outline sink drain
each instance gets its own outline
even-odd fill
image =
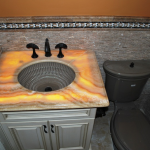
[[[46,87],[45,89],[45,93],[46,92],[52,91],[52,88],[50,87]]]

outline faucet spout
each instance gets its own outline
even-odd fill
[[[45,55],[46,57],[50,57],[52,55],[51,52],[48,38],[46,38],[45,43]]]

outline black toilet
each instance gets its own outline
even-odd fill
[[[135,105],[134,106],[134,101],[138,99],[147,81],[150,76],[150,61],[148,60],[142,60],[138,61],[136,60],[128,61],[130,60],[126,61],[105,61],[103,66],[106,74],[106,80],[105,85],[108,97],[110,101],[114,102],[115,109],[111,120],[110,128],[111,134],[115,149],[118,150],[150,150],[150,122],[141,110],[137,109]]]

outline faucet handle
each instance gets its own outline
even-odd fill
[[[33,49],[33,53],[31,57],[33,58],[37,58],[38,56],[35,51],[35,49],[39,49],[39,47],[33,43],[30,43],[25,46],[28,48],[32,48]]]
[[[56,56],[59,58],[63,58],[64,56],[62,52],[62,48],[67,49],[67,45],[63,43],[60,43],[56,45],[55,48],[59,48],[59,54]]]

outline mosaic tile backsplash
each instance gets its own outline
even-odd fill
[[[129,23],[123,22],[68,22],[46,22],[42,23],[38,22],[40,23],[1,23],[0,26],[0,30],[11,29],[41,29],[58,28],[140,28],[145,29],[150,28],[150,23],[142,23],[136,22],[138,23],[127,22]]]
[[[53,30],[43,29],[26,29],[22,30],[18,30],[0,31],[0,51],[24,50],[28,50],[25,45],[29,43],[34,43],[39,46],[40,50],[44,50],[44,43],[46,38],[50,39],[49,40],[51,49],[55,49],[55,45],[58,43],[65,43],[68,45],[68,49],[85,49],[90,50],[95,52],[104,81],[105,79],[105,74],[103,70],[103,65],[104,61],[109,60],[131,60],[150,59],[150,30],[137,30],[119,29],[121,30],[113,29],[57,29]],[[140,98],[135,102],[139,108],[143,109],[143,110],[150,119],[150,83],[150,79],[145,87],[143,92]]]

